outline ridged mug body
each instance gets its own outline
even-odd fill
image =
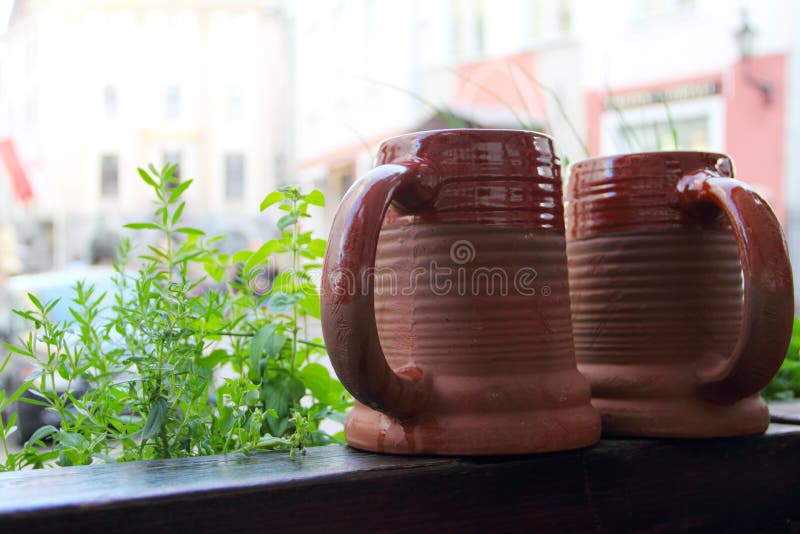
[[[734,234],[724,215],[711,205],[690,212],[680,206],[676,184],[683,175],[705,170],[723,177],[733,177],[731,160],[720,154],[678,152],[634,155],[588,160],[573,167],[566,200],[569,273],[575,346],[579,369],[591,380],[593,403],[602,413],[604,434],[669,437],[705,437],[761,433],[768,424],[768,410],[757,393],[731,402],[720,402],[703,396],[698,375],[701,370],[729,357],[735,349],[741,325],[743,304],[742,267]]]
[[[382,452],[452,454],[516,454],[576,448],[596,443],[600,432],[599,414],[591,407],[588,383],[577,371],[573,348],[559,167],[548,138],[533,133],[452,131],[427,137],[424,133],[388,141],[380,149],[379,164],[421,157],[432,167],[431,200],[423,209],[410,213],[392,206],[380,230],[375,263],[375,314],[381,347],[390,366],[395,370],[413,366],[421,370],[431,382],[431,398],[420,414],[401,420],[358,403],[347,418],[345,430],[348,443],[359,448]]]

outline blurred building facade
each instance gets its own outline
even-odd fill
[[[572,18],[571,2],[544,0],[504,0],[497,2],[478,0],[403,1],[359,0],[338,3],[310,0],[294,4],[297,79],[299,92],[297,100],[297,148],[298,172],[302,180],[324,190],[331,199],[327,217],[331,218],[336,202],[353,180],[371,167],[373,155],[381,139],[409,131],[449,126],[442,114],[466,124],[497,128],[519,128],[521,122],[539,129],[549,129],[571,153],[580,145],[563,116],[552,112],[547,91],[531,82],[534,73],[558,93],[561,104],[568,109],[571,121],[579,125],[583,123],[583,93],[574,80],[579,59]]]
[[[589,155],[673,148],[673,127],[681,148],[725,151],[735,158],[737,175],[757,188],[770,202],[785,225],[793,254],[800,252],[800,181],[789,179],[800,172],[800,102],[800,4],[791,0],[614,0],[404,0],[15,0],[5,35],[0,40],[0,249],[15,238],[28,247],[27,259],[43,257],[37,249],[51,248],[55,266],[88,252],[92,236],[147,212],[147,191],[136,176],[136,165],[180,161],[184,177],[198,178],[191,194],[196,221],[215,230],[247,234],[267,223],[255,210],[260,196],[280,183],[298,181],[323,189],[330,203],[317,228],[323,235],[339,198],[353,181],[372,166],[372,157],[381,139],[415,129],[448,126],[448,118],[483,127],[531,127],[552,133],[564,158],[573,161]],[[5,162],[2,142],[10,139],[33,190],[29,200],[13,177],[13,166]]]
[[[372,165],[371,157],[380,139],[427,125],[435,106],[483,127],[518,127],[523,123],[553,134],[562,156],[573,161],[587,156],[674,148],[673,128],[680,148],[726,152],[734,158],[737,176],[755,187],[770,202],[786,229],[796,266],[800,267],[800,141],[800,40],[795,37],[800,27],[800,3],[789,0],[621,0],[598,2],[591,0],[473,0],[388,2],[355,0],[345,9],[327,9],[324,1],[304,3],[307,22],[298,26],[298,80],[310,88],[337,74],[341,80],[335,102],[301,97],[298,132],[325,132],[323,143],[310,136],[298,137],[300,175],[335,198]],[[361,28],[347,35],[349,54],[339,58],[314,54],[339,28]],[[309,37],[312,21],[329,33]],[[345,76],[354,69],[353,59],[361,63],[361,77]]]
[[[23,177],[4,158],[0,164],[0,235],[6,235],[5,246],[16,239],[19,261],[6,260],[9,265],[34,270],[58,267],[75,260],[89,261],[103,240],[113,241],[122,224],[148,215],[151,195],[136,173],[138,166],[179,162],[181,179],[196,179],[188,193],[187,214],[193,222],[211,230],[234,234],[245,240],[264,233],[265,220],[258,216],[258,200],[286,175],[291,157],[291,80],[286,76],[290,42],[280,6],[257,0],[15,0],[0,45],[0,140],[20,163]],[[20,194],[20,181],[28,181],[32,195]]]

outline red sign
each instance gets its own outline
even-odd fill
[[[11,139],[2,139],[0,142],[0,157],[6,169],[11,181],[11,185],[16,199],[23,203],[27,203],[33,199],[33,191],[29,180],[22,166],[13,143]]]

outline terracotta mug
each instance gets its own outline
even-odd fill
[[[762,433],[770,423],[768,410],[758,393],[778,371],[791,337],[793,310],[793,282],[786,244],[777,219],[765,201],[747,185],[734,179],[732,162],[727,155],[699,152],[655,152],[588,159],[572,166],[566,197],[568,255],[576,353],[580,369],[590,380],[594,405],[602,412],[604,434],[629,436],[710,437]]]
[[[322,324],[326,346],[337,375],[357,401],[344,424],[347,443],[359,449],[404,454],[518,454],[576,448],[594,444],[600,436],[600,415],[591,407],[588,383],[577,371],[571,333],[560,170],[550,137],[528,131],[463,129],[415,133],[385,140],[379,148],[376,168],[357,181],[343,197],[332,226],[322,279]]]

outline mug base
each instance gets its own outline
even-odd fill
[[[357,402],[355,406],[348,415],[345,425],[345,436],[349,445],[355,448],[372,452],[413,455],[507,455],[540,453],[581,448],[593,445],[600,439],[601,423],[598,412],[589,404],[558,409],[505,413],[461,414],[428,414],[409,420],[403,421],[371,409]]]
[[[593,398],[592,403],[601,412],[604,436],[673,438],[708,438],[753,435],[765,432],[769,424],[769,410],[760,395],[756,394],[729,405],[716,404],[700,398],[678,399],[615,399]]]

